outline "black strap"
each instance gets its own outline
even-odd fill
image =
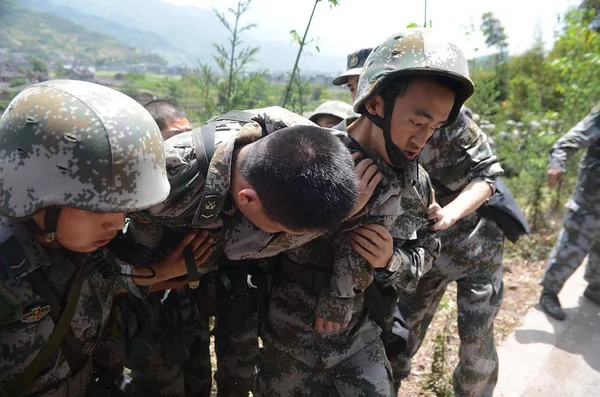
[[[195,148],[195,156],[199,163],[201,172],[205,176],[207,175],[211,160],[215,150],[215,144],[214,144],[217,122],[212,122],[203,126],[199,131],[192,134],[193,141]]]
[[[27,275],[25,278],[31,285],[33,289],[50,307],[50,314],[55,324],[57,324],[63,311],[64,307],[58,295],[46,278],[42,276],[41,271],[37,270]],[[69,366],[72,374],[76,372],[86,363],[87,359],[82,351],[81,345],[75,337],[71,327],[69,327],[60,345],[63,354]]]
[[[391,120],[394,108],[397,92],[397,88],[385,90],[381,94],[384,101],[384,116],[383,118],[366,110],[365,114],[369,120],[383,131],[386,151],[392,166],[398,168],[404,168],[410,166],[411,162],[405,155],[393,142],[391,135]]]
[[[54,328],[52,333],[33,360],[25,370],[3,385],[5,392],[9,395],[15,397],[24,395],[33,385],[36,378],[48,360],[55,352],[69,328],[72,320],[75,313],[77,304],[80,298],[82,285],[85,280],[83,276],[83,272],[80,272],[74,282],[64,310]]]
[[[56,240],[56,234],[58,222],[60,216],[61,208],[59,207],[47,207],[44,217],[44,231],[46,240],[49,242]]]

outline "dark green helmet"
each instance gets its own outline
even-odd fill
[[[462,106],[474,91],[474,84],[470,78],[467,59],[460,48],[448,40],[444,34],[433,29],[411,28],[389,38],[373,50],[367,59],[359,80],[354,107],[355,112],[364,113],[364,106],[370,98],[379,93],[391,82],[403,75],[441,75],[454,79],[459,83],[460,91],[456,93],[455,103],[449,117],[448,124],[456,120]]]

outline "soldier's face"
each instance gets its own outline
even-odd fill
[[[316,124],[320,126],[321,127],[327,128],[331,128],[339,124],[342,120],[341,118],[331,115],[323,115],[318,117]]]
[[[354,101],[356,96],[356,89],[358,84],[359,76],[349,76],[347,85],[352,97],[353,102]]]
[[[452,90],[428,78],[417,78],[410,83],[404,95],[396,98],[391,123],[391,135],[393,143],[402,150],[409,160],[414,160],[423,148],[433,133],[445,123],[454,105],[455,94]],[[384,104],[381,96],[376,96],[375,111],[383,118]],[[389,162],[382,135],[377,144],[379,153],[383,155],[385,160]]]
[[[177,135],[181,133],[189,131],[192,129],[189,120],[186,118],[182,118],[173,120],[167,123],[167,127],[161,130],[161,134],[164,140],[166,140],[173,136]]]
[[[62,208],[60,214],[56,234],[57,241],[65,248],[72,251],[85,253],[94,251],[99,248],[109,243],[124,226],[125,222],[125,213],[105,213],[95,212],[71,208]],[[44,210],[37,215],[40,215],[42,221],[40,221],[36,214],[36,221],[43,229],[43,214]]]

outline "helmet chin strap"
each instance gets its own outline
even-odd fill
[[[33,219],[29,219],[27,223],[34,233],[38,235],[44,236],[46,242],[50,243],[56,241],[56,233],[58,222],[60,216],[61,208],[59,207],[49,207],[45,209],[44,220],[44,228],[42,229]]]
[[[376,114],[372,114],[367,110],[365,114],[369,120],[383,131],[385,146],[388,157],[392,166],[398,168],[405,168],[411,166],[412,163],[406,156],[393,142],[391,136],[391,120],[395,103],[395,95],[385,95],[390,97],[389,98],[383,97],[384,101],[384,118],[383,118]]]

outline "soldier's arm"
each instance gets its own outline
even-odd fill
[[[577,150],[588,147],[600,139],[600,103],[582,120],[563,136],[555,142],[550,151],[548,169],[557,169],[566,172],[567,159],[574,154]]]
[[[451,141],[451,152],[438,154],[450,158],[449,162],[455,169],[454,173],[444,177],[446,180],[438,181],[452,190],[461,192],[450,202],[442,202],[443,207],[435,202],[428,210],[429,219],[435,220],[432,230],[444,230],[450,227],[459,220],[477,210],[495,191],[495,184],[497,177],[503,173],[497,156],[493,154],[486,135],[476,124],[476,123],[465,115],[461,114],[460,124],[449,127],[435,139]],[[447,147],[444,142],[437,142],[440,147]]]

